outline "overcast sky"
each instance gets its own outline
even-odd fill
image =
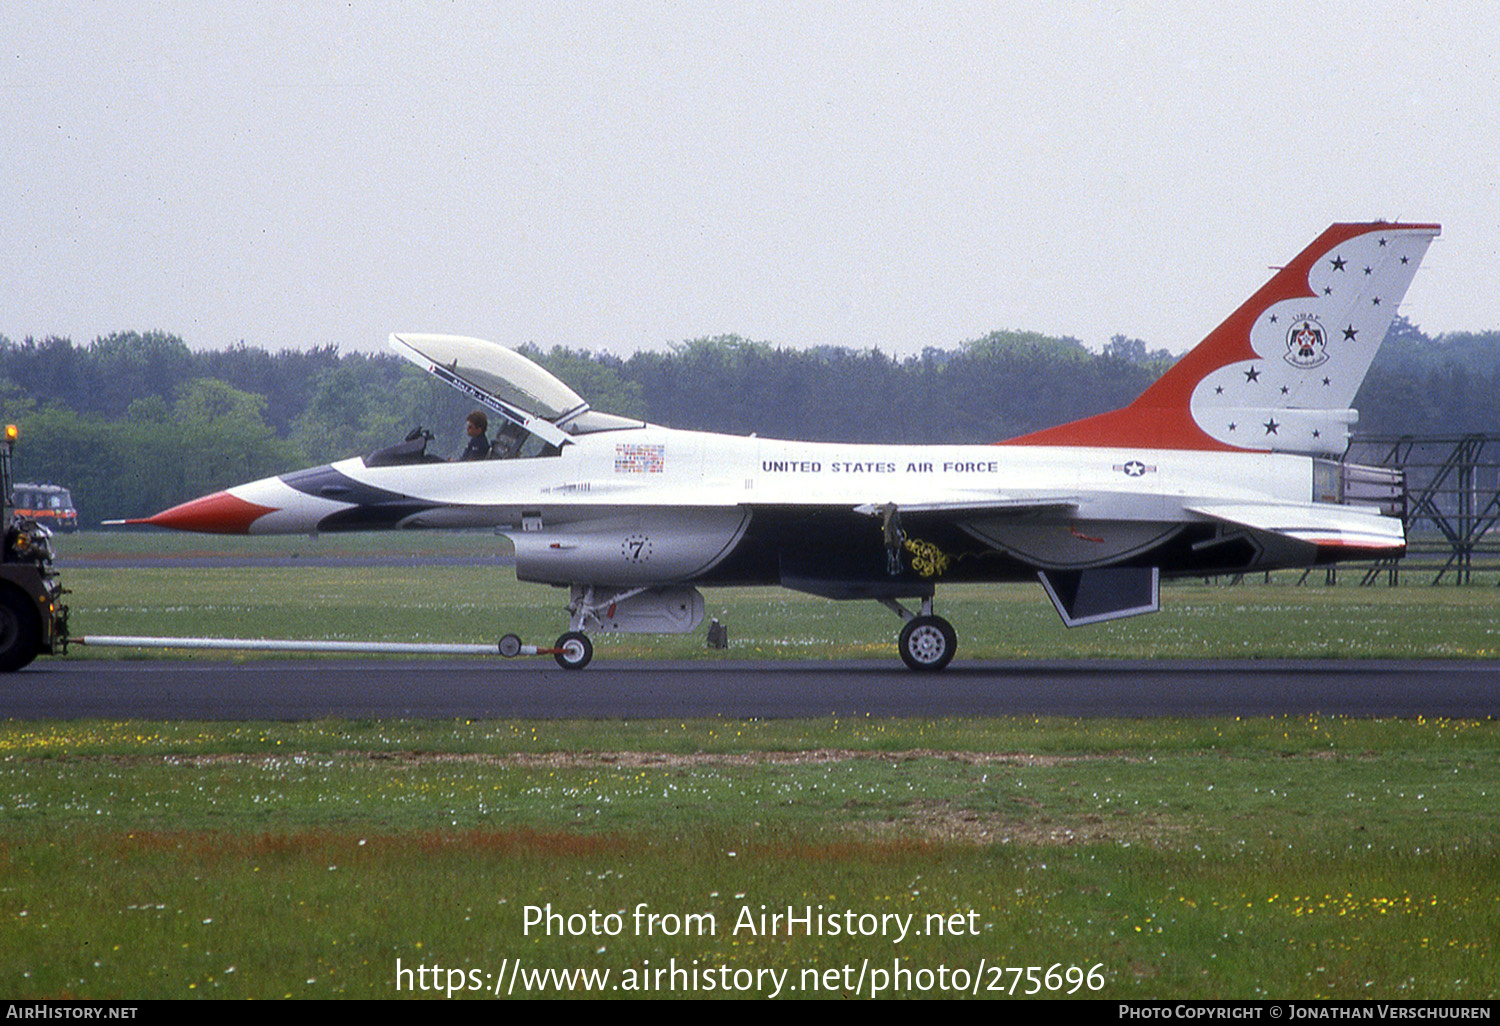
[[[195,346],[383,348],[391,330],[447,332],[623,352],[724,332],[795,347],[830,343],[907,354],[1009,328],[1075,336],[1096,349],[1118,332],[1176,351],[1192,345],[1332,221],[1399,218],[1443,224],[1402,310],[1427,332],[1500,329],[1500,8],[1493,0],[1254,3],[438,3],[13,3],[0,6],[0,331],[13,340],[59,334],[82,344],[115,331],[165,329]]]

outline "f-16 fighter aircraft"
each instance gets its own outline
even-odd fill
[[[939,670],[952,660],[958,644],[953,626],[933,611],[936,585],[953,582],[1037,580],[1068,627],[1157,611],[1162,576],[1201,576],[1400,556],[1405,548],[1401,473],[1340,462],[1357,415],[1349,406],[1439,225],[1376,222],[1332,225],[1134,402],[1125,408],[990,445],[879,445],[799,442],[675,430],[596,411],[569,387],[513,350],[473,338],[401,333],[389,338],[396,351],[499,415],[502,426],[489,460],[451,463],[425,453],[424,437],[367,455],[241,485],[133,522],[197,532],[276,534],[409,528],[492,528],[513,540],[518,578],[569,587],[569,628],[549,651],[563,667],[582,668],[592,658],[591,632],[688,632],[703,620],[702,586],[775,584],[832,599],[880,601],[900,616],[899,654],[913,670]]]

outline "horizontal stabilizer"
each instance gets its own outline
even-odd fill
[[[1159,611],[1159,570],[1154,567],[1114,567],[1071,571],[1046,570],[1037,572],[1043,586],[1066,627],[1073,627]]]
[[[1381,515],[1378,511],[1351,506],[1316,503],[1302,504],[1220,504],[1189,507],[1189,511],[1230,523],[1283,536],[1321,547],[1381,550],[1403,550],[1406,544],[1402,522],[1394,517]]]

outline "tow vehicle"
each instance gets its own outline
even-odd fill
[[[65,592],[55,571],[50,529],[33,518],[19,513],[13,504],[12,458],[19,432],[16,425],[8,424],[0,448],[0,521],[3,525],[3,550],[0,554],[0,672],[13,672],[30,664],[38,654],[65,653],[68,640],[68,611],[61,598]]]

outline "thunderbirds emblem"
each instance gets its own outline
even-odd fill
[[[1303,318],[1297,320],[1288,332],[1287,339],[1287,351],[1284,358],[1289,363],[1301,369],[1307,369],[1318,367],[1329,359],[1326,349],[1326,333],[1318,321],[1310,318]]]

